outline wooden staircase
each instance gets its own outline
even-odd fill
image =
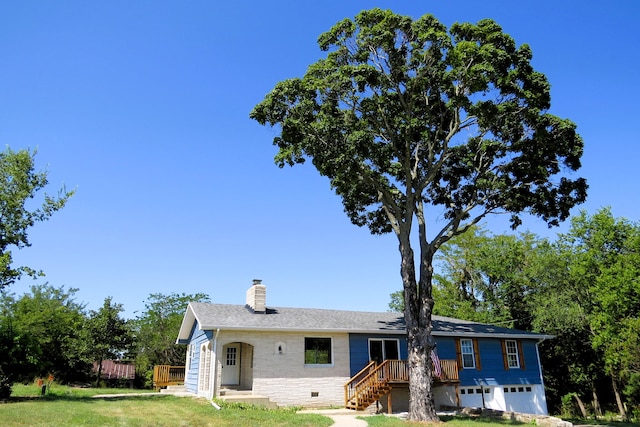
[[[345,384],[345,406],[347,409],[360,410],[364,410],[383,396],[391,392],[394,384],[407,384],[409,380],[408,366],[406,360],[391,360],[387,359],[379,365],[373,360]],[[441,376],[434,378],[434,385],[442,385],[448,383],[459,383],[458,369],[456,360],[440,360],[441,370]]]
[[[405,361],[397,360],[386,360],[377,366],[376,361],[372,361],[350,380],[345,386],[345,407],[349,409],[358,410],[363,410],[383,396],[391,392],[393,382],[408,382],[409,379],[407,366]]]

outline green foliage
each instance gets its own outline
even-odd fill
[[[561,416],[568,418],[572,418],[580,415],[576,409],[575,400],[576,393],[568,393],[561,397]]]
[[[66,290],[62,287],[58,288],[45,284],[31,287],[31,291],[16,299],[13,295],[5,294],[0,295],[0,349],[4,355],[0,363],[13,381],[29,381],[36,377],[47,377],[50,373],[62,381],[83,380],[91,367],[86,361],[84,353],[84,340],[81,332],[84,322],[84,306],[76,302],[74,298],[77,289]]]
[[[375,233],[391,231],[402,220],[415,212],[423,202],[444,209],[444,218],[454,222],[444,226],[446,231],[455,234],[460,221],[469,218],[473,208],[482,208],[479,217],[500,210],[512,213],[514,224],[519,223],[518,213],[525,210],[553,224],[567,218],[570,207],[584,200],[586,185],[583,179],[551,178],[560,174],[562,166],[575,171],[580,165],[582,143],[572,123],[545,113],[550,104],[549,85],[544,75],[531,69],[531,50],[526,44],[520,47],[492,20],[483,20],[475,24],[455,24],[448,30],[430,14],[415,20],[378,9],[358,13],[353,21],[346,19],[319,37],[320,48],[328,52],[327,57],[310,66],[305,76],[280,82],[252,112],[251,117],[262,124],[278,125],[281,133],[273,139],[279,150],[275,161],[279,165],[302,163],[309,157],[319,172],[329,178],[332,186],[343,199],[345,210],[355,225],[366,225]]]
[[[7,147],[0,155],[0,290],[13,283],[24,274],[34,276],[41,274],[28,267],[14,267],[11,248],[23,248],[31,245],[28,240],[27,232],[35,223],[46,220],[55,212],[63,208],[74,192],[67,192],[63,187],[56,196],[51,196],[45,193],[40,207],[30,210],[27,206],[32,204],[31,199],[35,199],[39,191],[45,188],[48,183],[46,171],[35,172],[35,151],[22,150],[15,152]]]
[[[149,295],[145,305],[145,309],[132,323],[136,337],[136,366],[141,375],[148,376],[154,365],[170,365],[179,366],[185,364],[186,347],[175,343],[188,302],[209,302],[210,298],[206,294],[198,293],[194,295],[173,293],[166,295],[158,293],[154,293]]]
[[[85,325],[85,331],[88,345],[87,352],[93,361],[98,362],[98,371],[96,375],[96,384],[99,384],[103,361],[108,359],[119,360],[129,351],[133,343],[134,339],[131,326],[126,320],[119,316],[123,309],[121,304],[113,303],[111,297],[106,297],[102,307],[96,311],[91,311]]]
[[[614,218],[609,208],[604,208],[590,216],[584,211],[572,219],[572,226],[569,232],[560,236],[558,240],[559,257],[565,265],[562,283],[554,288],[560,302],[557,307],[549,307],[549,302],[540,304],[539,310],[547,310],[548,317],[542,317],[539,326],[563,339],[565,347],[569,341],[574,345],[573,350],[581,349],[568,367],[570,377],[575,384],[593,384],[597,381],[613,383],[615,392],[620,383],[628,403],[634,405],[638,404],[628,392],[631,379],[640,369],[640,340],[638,336],[640,306],[640,225],[623,218]],[[562,320],[560,324],[550,317]]]

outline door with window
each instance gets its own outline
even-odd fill
[[[222,374],[222,385],[239,385],[240,381],[240,343],[232,343],[234,344],[229,344],[223,347]]]
[[[395,339],[369,339],[369,360],[375,360],[378,364],[387,359],[397,360],[400,359],[399,352],[399,340]]]

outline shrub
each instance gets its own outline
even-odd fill
[[[574,397],[577,393],[569,393],[561,397],[561,410],[562,416],[572,418],[570,417],[575,417],[579,415],[579,411],[578,411],[574,402]]]

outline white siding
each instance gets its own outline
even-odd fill
[[[510,385],[486,386],[482,387],[484,394],[484,405],[483,402],[483,394],[477,392],[482,388],[478,386],[461,386],[459,390],[461,406],[466,407],[483,407],[496,410],[541,415],[547,415],[547,406],[543,386],[539,385],[521,385]]]
[[[273,401],[282,406],[323,406],[344,404],[344,384],[349,380],[349,347],[348,334],[288,333],[280,333],[221,331],[218,340],[218,349],[227,343],[238,342],[246,343],[253,346],[253,394],[269,397]],[[304,337],[326,337],[332,339],[332,354],[333,364],[325,366],[304,366]],[[278,347],[282,347],[282,353],[278,352]]]

